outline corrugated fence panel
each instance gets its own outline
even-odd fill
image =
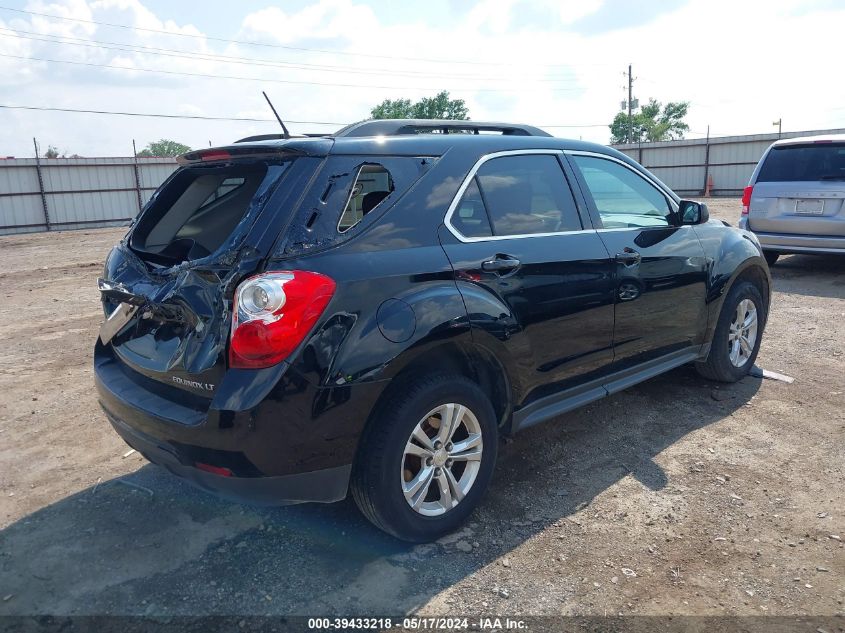
[[[760,134],[745,136],[717,137],[709,139],[699,139],[646,143],[635,145],[616,145],[615,148],[642,164],[679,195],[692,196],[702,195],[708,178],[712,180],[711,195],[740,196],[758,162],[768,147],[778,138],[778,134]],[[822,130],[783,133],[780,138],[790,138],[823,134],[845,134],[845,129]]]
[[[689,165],[703,165],[705,158],[706,150],[706,146],[702,145],[689,145],[678,147],[659,147],[651,149],[644,149],[643,154],[643,159],[649,164],[671,167],[675,167]]]
[[[139,159],[138,167],[142,187],[157,187],[179,166],[174,162],[161,162],[143,161]]]
[[[82,223],[89,225],[98,222],[119,221],[126,222],[137,214],[137,194],[134,189],[127,191],[104,191],[94,195],[87,193],[77,193],[47,194],[47,199],[51,222],[62,228]]]
[[[6,198],[0,198],[0,227],[14,227],[9,229],[0,228],[0,235],[8,233],[40,231],[44,229],[44,218],[40,195],[34,196],[17,196]]]
[[[658,178],[677,193],[695,192],[701,189],[703,182],[703,168],[696,166],[680,166],[669,168],[650,168],[650,171],[655,174]],[[669,185],[670,181],[674,185]]]
[[[178,166],[174,159],[138,159],[138,179],[136,183],[135,159],[131,157],[106,157],[102,158],[56,159],[44,159],[40,161],[44,191],[51,229],[89,228],[125,224],[138,213],[138,186],[144,202]],[[0,235],[47,229],[39,184],[36,159],[0,159]]]
[[[3,169],[0,166],[0,192],[16,193],[35,192],[39,191],[37,172],[35,167],[24,166],[11,169]]]
[[[146,161],[139,159],[139,178],[143,203],[145,204],[156,190],[175,170],[178,165],[174,162],[153,162],[148,159]]]

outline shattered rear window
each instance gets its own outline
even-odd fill
[[[275,248],[274,255],[278,257],[295,255],[336,245],[355,235],[371,224],[394,204],[435,162],[436,158],[424,157],[357,156],[330,156],[306,194],[296,215]]]

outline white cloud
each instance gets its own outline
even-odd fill
[[[695,0],[637,26],[588,35],[577,32],[578,20],[608,9],[600,0],[531,3],[538,12],[534,23],[517,0],[484,0],[447,19],[429,20],[410,7],[405,20],[387,20],[380,11],[359,0],[320,0],[297,11],[272,6],[244,15],[239,25],[224,25],[210,35],[284,46],[337,50],[336,54],[224,43],[206,39],[195,25],[162,19],[139,0],[67,0],[48,3],[36,0],[26,7],[37,12],[201,36],[183,37],[26,16],[0,23],[2,28],[199,53],[264,59],[263,66],[99,48],[49,44],[6,34],[0,38],[0,54],[119,66],[126,71],[0,58],[0,89],[5,103],[74,108],[272,118],[260,92],[267,90],[284,119],[347,122],[366,117],[370,107],[386,98],[428,96],[445,87],[467,101],[473,119],[514,120],[542,125],[602,125],[590,128],[549,128],[559,135],[607,142],[607,127],[624,95],[622,71],[632,60],[639,100],[691,100],[689,123],[694,132],[749,133],[772,131],[771,122],[783,115],[785,130],[845,126],[845,86],[830,79],[838,58],[845,8],[827,6],[811,12],[798,0],[772,0],[762,12],[757,4],[718,0]],[[166,136],[197,146],[225,143],[248,134],[274,130],[274,124],[105,117],[2,110],[0,114],[0,154],[28,155],[32,136],[85,155],[126,153],[133,137],[141,144]],[[215,78],[148,73],[139,68],[211,75]],[[332,126],[292,124],[294,131],[330,131]],[[347,87],[296,84],[284,81],[355,85]],[[254,77],[257,81],[236,81],[225,76]],[[450,60],[446,63],[425,62],[420,58]]]
[[[30,20],[32,30],[38,33],[80,37],[93,34],[97,28],[93,25],[85,22],[74,22],[66,20],[54,20],[39,16],[33,16]],[[44,14],[89,21],[93,19],[93,14],[86,0],[65,0],[64,2],[48,3],[36,0],[26,6],[33,11]],[[21,19],[14,22],[23,22]]]
[[[301,10],[290,14],[275,6],[260,10],[246,16],[242,25],[243,31],[247,38],[260,40],[266,38],[284,43],[288,43],[315,38],[324,39],[337,39],[355,41],[370,28],[378,25],[378,20],[372,9],[362,4],[356,4],[349,0],[322,0]]]

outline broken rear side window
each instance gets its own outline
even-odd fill
[[[386,168],[379,164],[364,164],[358,170],[358,174],[349,192],[349,198],[338,224],[338,231],[342,233],[353,227],[361,221],[363,217],[380,204],[393,190],[392,178]]]
[[[428,170],[436,159],[430,157],[342,156],[330,156],[302,201],[297,213],[276,247],[275,255],[279,257],[299,254],[311,250],[333,246],[356,234],[387,210]]]

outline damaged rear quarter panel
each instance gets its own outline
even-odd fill
[[[402,157],[399,162],[408,170],[403,173],[386,157],[342,157],[353,175],[362,162],[376,162],[390,169],[396,182],[397,200],[380,211],[378,224],[363,221],[342,235],[343,248],[318,248],[293,257],[271,261],[269,269],[302,269],[326,274],[337,282],[337,290],[324,316],[312,335],[292,360],[294,367],[309,379],[328,386],[344,385],[388,379],[410,356],[448,340],[470,336],[466,310],[455,283],[452,267],[438,240],[437,231],[447,206],[458,187],[459,180],[454,178],[454,192],[444,194],[440,171],[454,175],[455,164],[469,163],[466,157],[449,161],[444,154],[436,164],[423,165],[420,158]],[[395,299],[407,306],[401,310],[396,325],[404,332],[397,342],[388,338],[379,326],[379,307]],[[336,234],[341,202],[326,221],[326,229]],[[421,169],[425,170],[404,193],[400,190],[402,179]],[[299,219],[311,212],[307,201],[301,206]]]

